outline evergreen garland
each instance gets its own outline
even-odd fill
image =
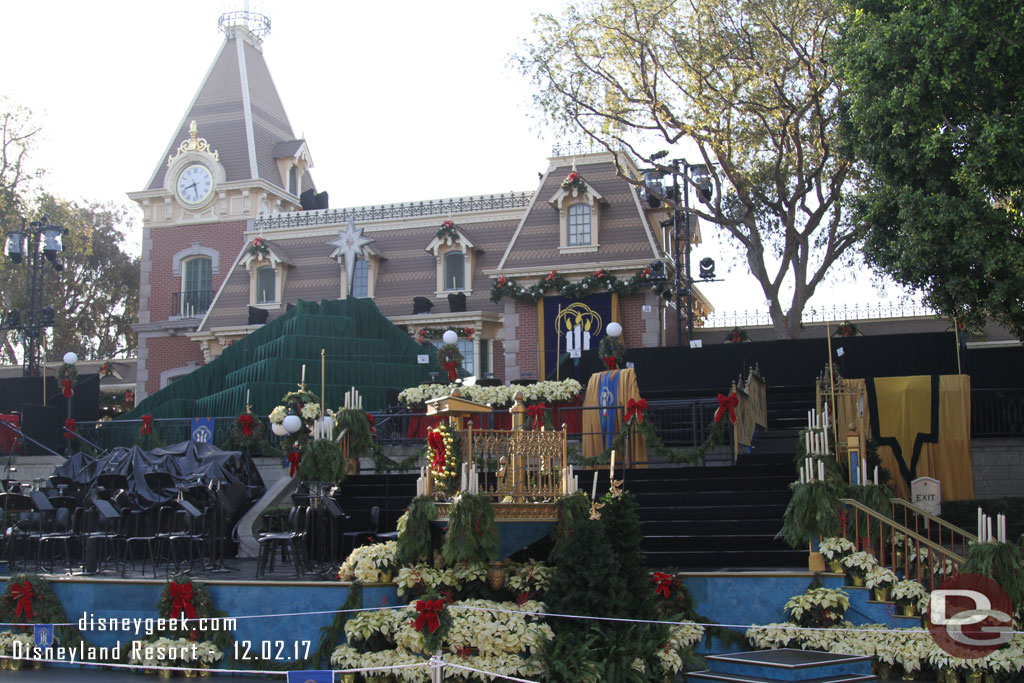
[[[611,450],[623,454],[626,442],[636,432],[645,438],[648,453],[674,463],[702,464],[710,451],[726,443],[731,425],[724,419],[718,422],[711,422],[708,426],[708,435],[703,443],[692,451],[671,449],[664,444],[647,416],[647,411],[643,411],[643,421],[631,420],[620,429],[610,446],[597,455],[590,458],[578,457],[578,464],[588,467],[610,463]]]
[[[432,536],[430,522],[437,518],[437,510],[436,503],[430,498],[426,496],[418,496],[412,500],[406,513],[404,527],[399,534],[397,542],[396,560],[399,565],[409,565],[427,561],[430,557]]]
[[[178,619],[183,618],[181,612],[172,614],[174,601],[170,594],[171,583],[191,585],[192,593],[192,604],[195,610],[196,619],[228,617],[227,613],[217,609],[214,604],[209,591],[204,584],[195,582],[187,574],[180,574],[169,579],[163,588],[157,602],[157,609],[159,617]],[[231,632],[224,630],[199,630],[198,624],[189,619],[189,638],[195,641],[210,640],[224,653],[230,653],[234,639]],[[168,630],[154,635],[162,635],[173,638],[181,637],[181,630]]]
[[[525,303],[534,303],[542,299],[547,292],[554,291],[569,299],[583,299],[607,289],[621,296],[634,294],[646,288],[652,288],[658,295],[663,295],[671,291],[671,281],[651,281],[649,268],[645,267],[627,280],[623,280],[601,269],[583,278],[578,282],[571,282],[555,270],[540,277],[536,283],[528,287],[520,284],[513,278],[498,276],[491,288],[490,301],[497,303],[506,298]]]
[[[463,494],[455,499],[450,509],[448,527],[441,553],[446,563],[450,566],[460,562],[472,563],[496,560],[499,543],[499,537],[490,496],[483,494]]]
[[[333,416],[335,424],[333,437],[337,438],[341,431],[347,429],[350,457],[358,458],[364,455],[376,455],[379,449],[366,414],[363,410],[339,408]]]
[[[301,481],[326,482],[340,485],[346,478],[347,460],[343,454],[341,447],[336,441],[325,439],[319,439],[308,443],[301,458],[297,474]]]
[[[990,577],[1001,586],[1019,613],[1024,605],[1024,571],[1020,549],[1014,543],[975,543],[968,548],[965,562],[960,573],[973,573]]]
[[[136,445],[145,450],[151,450],[165,446],[166,442],[161,437],[156,427],[156,421],[152,420],[150,424],[148,433],[144,433],[145,425],[141,426],[138,434],[136,438]]]
[[[793,482],[789,485],[793,493],[784,514],[784,525],[775,538],[782,539],[794,549],[802,549],[808,545],[814,537],[823,538],[836,536],[838,532],[838,512],[842,506],[839,500],[843,485],[834,478],[829,478],[824,481],[815,481],[808,483]]]
[[[14,626],[11,630],[23,629],[29,630],[28,624],[54,624],[56,635],[65,646],[76,646],[83,643],[87,649],[92,646],[81,633],[76,624],[62,625],[56,624],[69,624],[69,620],[49,581],[36,574],[17,574],[9,577],[0,599],[0,622],[7,624],[26,624],[21,627]],[[30,583],[33,595],[31,602],[33,615],[30,619],[23,609],[21,616],[17,614],[17,601],[12,594],[15,585],[24,585],[26,582]]]
[[[556,528],[551,532],[554,544],[551,554],[556,555],[564,549],[565,544],[571,536],[572,530],[577,523],[589,518],[590,508],[590,501],[586,493],[579,489],[575,493],[561,497],[555,502],[558,513],[558,520]]]

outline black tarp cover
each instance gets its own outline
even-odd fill
[[[236,511],[243,505],[260,497],[265,491],[264,483],[250,457],[237,451],[223,451],[210,444],[188,441],[147,451],[133,445],[129,448],[118,447],[96,459],[79,451],[54,470],[53,474],[70,478],[75,482],[90,487],[96,484],[98,477],[107,474],[125,475],[128,483],[127,493],[139,508],[153,507],[172,500],[177,492],[173,490],[152,490],[144,475],[151,473],[163,473],[169,475],[175,486],[188,487],[220,480],[222,492],[229,507]]]

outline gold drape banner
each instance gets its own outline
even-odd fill
[[[941,481],[941,500],[962,500],[974,498],[970,433],[970,379],[968,375],[924,376],[869,378],[864,380],[867,400],[864,408],[884,466],[895,476],[894,488],[900,497],[909,498],[909,487],[912,480],[922,476],[932,477]]]
[[[583,457],[595,457],[609,447],[622,426],[623,408],[630,399],[640,400],[640,395],[634,369],[622,369],[592,374],[589,380],[584,400],[582,445]],[[647,462],[646,441],[642,435],[636,433],[626,442],[626,453],[619,455],[619,462],[625,462],[626,466],[634,466]]]

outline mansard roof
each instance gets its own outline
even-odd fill
[[[225,40],[175,133],[159,160],[146,189],[153,190],[163,188],[168,158],[188,136],[190,121],[196,121],[200,133],[218,153],[229,183],[260,179],[285,190],[276,160],[284,149],[293,155],[305,142],[296,138],[262,53],[260,38],[243,27],[235,26],[225,32]],[[303,180],[303,189],[313,188],[312,180],[307,172]]]

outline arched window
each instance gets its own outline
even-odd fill
[[[585,203],[578,203],[570,206],[568,210],[568,246],[587,246],[591,244],[591,219],[592,217],[590,205]]]
[[[452,251],[444,255],[444,264],[443,285],[445,291],[459,291],[465,289],[465,255],[460,251]]]
[[[357,257],[355,262],[351,295],[354,297],[369,297],[369,263],[361,257]]]
[[[257,269],[256,280],[256,303],[271,303],[276,302],[276,280],[277,274],[276,269],[272,266],[264,266]]]
[[[206,312],[212,301],[212,266],[211,259],[206,257],[195,257],[184,261],[182,275],[182,298],[181,315],[188,317],[195,316]]]

